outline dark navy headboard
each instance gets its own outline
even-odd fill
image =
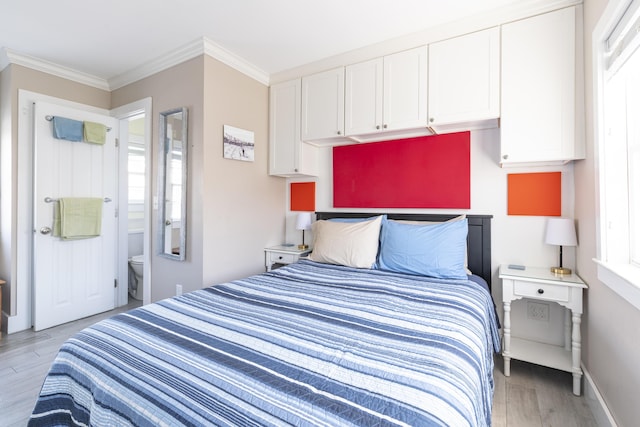
[[[468,268],[475,274],[483,278],[491,289],[491,280],[492,276],[491,263],[491,223],[492,215],[466,215],[469,229],[467,241],[468,259]],[[460,215],[461,214],[417,214],[395,213],[385,213],[389,219],[419,221],[445,221]],[[384,214],[382,213],[350,212],[316,212],[316,216],[318,220],[323,220],[333,218],[364,218]]]

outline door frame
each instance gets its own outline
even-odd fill
[[[12,292],[12,309],[7,318],[7,330],[9,334],[32,328],[33,313],[33,273],[32,268],[33,246],[33,145],[33,102],[42,101],[112,116],[119,118],[130,116],[133,111],[144,112],[149,119],[145,124],[145,146],[149,148],[145,164],[150,172],[146,177],[148,199],[144,209],[148,219],[145,223],[145,270],[143,274],[148,278],[143,286],[143,303],[147,304],[151,301],[150,278],[150,237],[151,210],[150,206],[152,173],[151,155],[151,147],[152,102],[151,98],[146,98],[109,111],[104,109],[26,90],[18,89],[18,127],[16,193],[16,212],[14,222],[16,229],[15,253],[12,282],[16,284]],[[125,252],[123,263],[119,254],[118,263],[118,271],[119,283],[127,284],[128,278],[122,281],[121,270],[128,272],[128,266]],[[123,291],[126,298],[128,286],[118,286]],[[121,229],[119,225],[119,245],[122,240]],[[118,298],[115,305],[119,305],[122,300]]]
[[[151,211],[153,167],[152,162],[152,98],[148,97],[111,110],[111,115],[120,120],[119,142],[120,146],[119,157],[119,165],[126,165],[128,154],[128,119],[141,114],[145,114],[144,133],[145,159],[145,176],[144,227],[143,250],[144,257],[143,272],[143,304],[149,304],[151,300]],[[128,219],[127,168],[119,167],[119,201],[118,232],[119,236],[118,247],[118,291],[116,299],[116,306],[126,305],[128,301]]]

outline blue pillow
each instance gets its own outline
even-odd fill
[[[400,223],[392,221],[384,222],[381,233],[381,245],[377,265],[379,269],[411,274],[415,274],[438,278],[461,279],[467,279],[465,266],[466,242],[468,230],[468,221],[465,219],[457,221],[430,225],[417,225]]]

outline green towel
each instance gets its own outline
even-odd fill
[[[84,124],[84,138],[87,143],[101,144],[101,145],[105,144],[106,140],[107,127],[102,124],[93,122],[85,121]]]
[[[103,199],[99,198],[61,198],[54,209],[54,225],[53,235],[64,240],[72,240],[92,238],[100,236],[101,231]]]

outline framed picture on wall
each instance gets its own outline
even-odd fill
[[[247,130],[241,129],[228,125],[224,125],[223,134],[223,140],[224,158],[245,161],[254,161],[254,132]]]

